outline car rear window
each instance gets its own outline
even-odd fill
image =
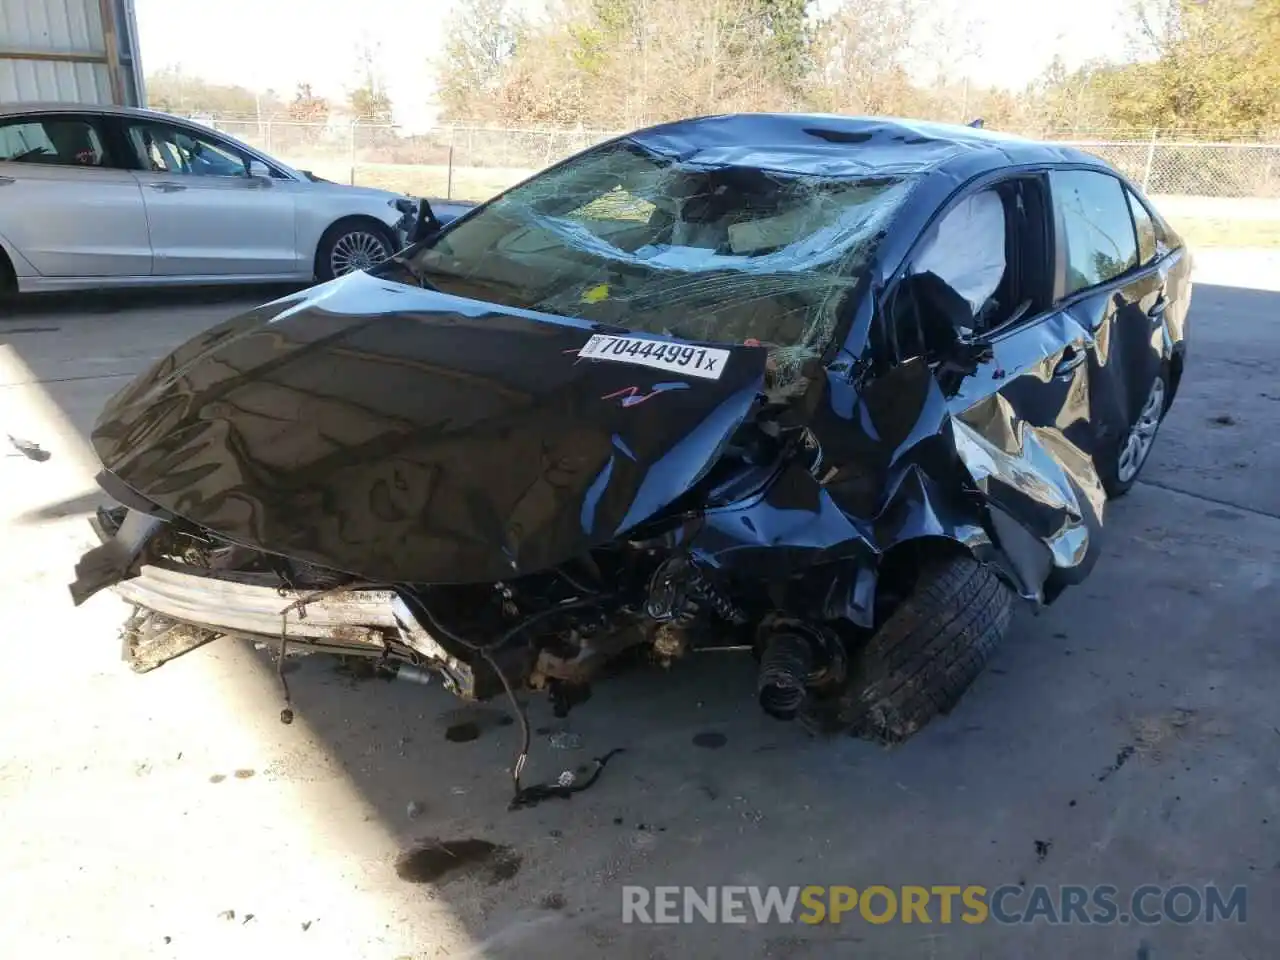
[[[1115,176],[1088,170],[1051,171],[1050,179],[1055,205],[1061,210],[1068,267],[1066,293],[1070,294],[1112,280],[1138,264],[1138,242],[1124,186]]]
[[[0,162],[14,162],[44,164],[102,166],[104,159],[104,150],[96,129],[86,119],[50,117],[25,119],[0,125]]]
[[[796,175],[761,168],[683,163],[623,140],[588,152],[517,187],[413,253],[408,263],[424,283],[454,294],[636,330],[702,341],[740,342],[755,340],[770,348],[778,380],[795,379],[805,359],[822,355],[834,331],[840,306],[914,182],[912,177],[825,177]]]
[[[1157,258],[1157,228],[1150,213],[1137,197],[1130,191],[1126,190],[1126,194],[1132,214],[1137,233],[1139,260],[1140,264],[1145,265],[1150,263]]]

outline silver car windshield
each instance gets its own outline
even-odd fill
[[[519,186],[411,254],[407,264],[423,283],[453,294],[625,328],[694,340],[759,344],[770,349],[770,375],[776,387],[795,381],[805,360],[821,355],[831,340],[842,306],[892,217],[915,183],[911,177],[825,177],[722,164],[701,166],[658,155],[624,140],[590,151]]]

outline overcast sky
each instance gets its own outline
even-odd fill
[[[356,53],[362,42],[378,48],[380,64],[400,123],[416,126],[429,121],[433,76],[430,61],[441,49],[444,24],[456,0],[220,0],[136,0],[143,64],[147,72],[173,65],[210,80],[290,93],[298,82],[310,82],[317,93],[340,98],[354,82]],[[1057,52],[1072,66],[1094,57],[1119,57],[1125,49],[1127,0],[935,0],[934,4],[951,3],[980,24],[977,34],[979,49],[966,71],[977,84],[1019,87],[1039,73]],[[539,0],[524,0],[533,7]]]

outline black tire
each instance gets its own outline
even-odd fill
[[[355,269],[365,269],[393,255],[397,249],[396,239],[390,229],[373,219],[361,217],[354,217],[338,221],[325,232],[318,244],[315,265],[316,279],[320,282],[328,281]],[[382,248],[380,256],[363,266],[357,266],[350,269],[341,269],[335,262],[335,254],[346,244],[356,249],[368,251],[373,256],[371,246],[374,241]]]
[[[948,712],[979,674],[1006,631],[1011,620],[1015,593],[988,567],[964,554],[931,559],[920,571],[913,588],[870,639],[855,660],[845,713],[851,733],[888,743],[903,742],[927,724],[936,714]]]
[[[1167,371],[1162,369],[1156,376],[1148,389],[1147,400],[1139,411],[1135,421],[1123,435],[1119,437],[1099,472],[1104,489],[1110,499],[1122,497],[1129,492],[1137,481],[1149,456],[1169,404],[1169,380]],[[1151,404],[1156,404],[1154,425],[1149,425],[1149,437],[1132,472],[1125,468],[1125,452],[1131,437],[1149,418]],[[1154,398],[1158,391],[1159,399]]]
[[[16,300],[18,291],[16,273],[8,256],[3,249],[0,249],[0,303],[6,303]]]

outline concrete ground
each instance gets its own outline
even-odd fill
[[[305,658],[290,676],[298,721],[280,725],[281,700],[267,653],[223,640],[140,677],[118,662],[121,603],[108,595],[73,609],[65,592],[96,495],[85,435],[102,402],[155,356],[247,303],[194,296],[43,304],[0,319],[0,625],[0,940],[5,955],[46,960],[129,957],[488,958],[821,958],[1265,958],[1279,955],[1280,718],[1277,580],[1280,570],[1280,293],[1247,288],[1258,274],[1226,256],[1203,262],[1195,297],[1192,352],[1183,387],[1140,485],[1108,513],[1109,544],[1093,576],[1039,616],[1023,615],[989,668],[956,710],[895,751],[848,739],[821,741],[764,718],[754,704],[751,665],[731,655],[708,655],[663,674],[644,670],[598,686],[593,700],[559,722],[539,703],[530,779],[543,780],[624,746],[591,791],[519,812],[506,812],[517,727],[500,723],[502,703],[465,717],[440,689],[344,677],[326,657]],[[1071,926],[943,923],[871,925],[856,917],[839,925],[623,926],[621,884],[1025,885],[1199,885],[1248,886],[1246,923]],[[397,874],[397,857],[425,839],[490,841],[510,851],[426,884]],[[37,442],[52,456],[42,462],[16,454],[2,434]],[[470,743],[445,739],[462,719],[475,722]],[[546,731],[572,733],[580,749],[553,748]]]

